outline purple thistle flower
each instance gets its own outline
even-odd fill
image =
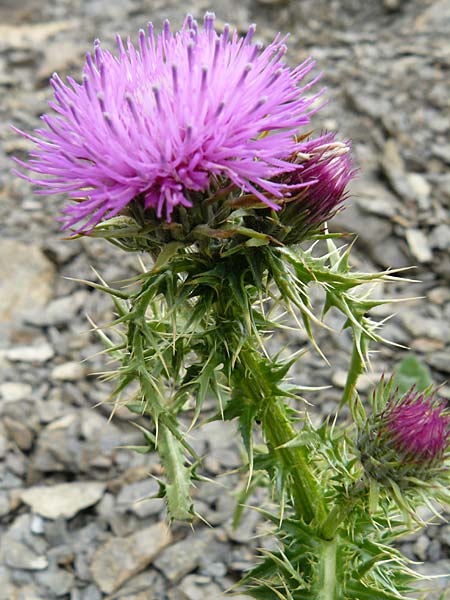
[[[444,403],[434,401],[432,396],[428,397],[424,394],[412,390],[400,400],[390,399],[381,417],[382,427],[387,438],[393,446],[405,460],[419,464],[432,462],[442,457],[449,445],[450,433],[449,429],[450,421],[450,416],[444,413],[446,407]]]
[[[382,379],[373,395],[375,406],[383,398],[384,408],[379,412],[374,412],[368,421],[365,429],[360,432],[357,444],[362,462],[368,476],[386,485],[393,481],[403,488],[411,487],[411,479],[425,481],[437,476],[444,467],[444,459],[447,455],[450,444],[450,416],[445,402],[434,399],[435,391],[428,389],[423,392],[417,392],[412,387],[408,393],[400,397],[396,392],[392,393],[393,380],[386,385]]]
[[[349,141],[343,142],[336,141],[334,133],[327,133],[321,137],[304,142],[301,152],[297,154],[296,163],[300,163],[297,170],[287,175],[284,180],[290,184],[304,184],[310,182],[298,195],[292,203],[292,210],[307,213],[307,220],[312,225],[319,225],[331,218],[346,197],[346,189],[349,182],[356,174],[351,158],[351,145]]]
[[[189,191],[205,192],[215,176],[223,177],[274,209],[278,208],[277,200],[286,192],[287,184],[279,181],[280,174],[299,169],[288,157],[303,151],[306,145],[296,138],[299,128],[308,125],[311,116],[318,108],[312,106],[320,93],[308,98],[305,94],[319,77],[300,87],[300,83],[315,65],[310,58],[292,70],[282,61],[286,52],[285,39],[278,36],[265,48],[251,41],[256,28],[251,25],[245,37],[240,37],[227,26],[220,35],[214,30],[214,14],[206,13],[202,31],[190,15],[186,18],[180,31],[174,34],[166,20],[162,33],[155,38],[151,23],[147,33],[140,31],[138,47],[117,37],[118,57],[102,49],[99,40],[95,42],[93,58],[88,52],[81,85],[68,76],[66,85],[55,73],[51,80],[54,91],[54,101],[49,103],[56,114],[42,116],[45,126],[32,135],[16,130],[37,145],[27,162],[15,159],[18,164],[39,175],[30,177],[19,173],[21,177],[46,189],[37,193],[66,193],[78,203],[65,206],[64,228],[78,225],[78,231],[87,231],[103,220],[115,216],[138,197],[161,218],[170,220],[175,206],[191,207],[192,203]],[[309,183],[303,176],[302,181],[289,186],[296,189]]]

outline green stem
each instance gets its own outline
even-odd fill
[[[267,441],[279,458],[285,471],[290,473],[290,491],[292,496],[297,517],[309,523],[316,517],[320,518],[323,514],[323,508],[322,499],[318,491],[316,482],[304,457],[303,448],[294,446],[283,447],[296,437],[296,432],[290,421],[283,403],[280,399],[274,398],[267,402],[262,421],[262,425]]]
[[[319,557],[319,579],[316,600],[337,600],[342,597],[339,591],[336,570],[336,564],[338,540],[335,539],[330,541],[324,541],[321,545]]]
[[[364,369],[364,362],[357,344],[354,340],[350,364],[345,386],[339,408],[341,408],[346,404],[351,404],[356,390],[357,381]]]
[[[334,539],[341,524],[349,515],[352,511],[360,496],[361,491],[365,488],[365,484],[363,480],[359,480],[353,484],[353,485],[348,492],[346,497],[340,502],[335,505],[331,510],[320,528],[319,533],[320,537],[325,540],[330,540]]]

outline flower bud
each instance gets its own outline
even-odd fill
[[[298,186],[298,192],[287,201],[279,215],[279,220],[284,224],[291,226],[291,230],[285,241],[290,244],[302,240],[307,232],[318,227],[334,215],[346,197],[346,189],[349,182],[356,174],[350,156],[351,146],[348,141],[342,142],[336,141],[334,134],[328,133],[321,137],[303,143],[302,152],[297,154],[295,161],[298,165],[298,169],[287,174],[284,182],[291,186]]]
[[[411,477],[423,481],[432,479],[443,466],[443,461],[450,443],[450,419],[445,402],[434,399],[435,391],[429,389],[419,393],[412,388],[406,395],[399,397],[395,394],[390,397],[382,411],[372,416],[368,423],[365,431],[359,436],[358,447],[362,463],[367,474],[381,483],[388,484],[389,480],[394,481],[402,488],[409,487]]]

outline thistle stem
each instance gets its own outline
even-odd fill
[[[345,386],[341,400],[339,405],[339,409],[343,407],[346,404],[350,404],[353,400],[356,389],[357,380],[364,370],[364,362],[361,353],[361,349],[358,348],[358,344],[354,340],[350,363]]]
[[[324,541],[321,546],[319,556],[319,577],[317,595],[317,600],[337,600],[342,597],[339,591],[336,570],[336,565],[338,541],[339,540],[335,539],[330,541]]]
[[[330,540],[334,539],[339,528],[342,522],[346,519],[353,509],[359,498],[360,492],[364,489],[365,485],[364,481],[361,479],[354,483],[344,500],[336,504],[331,510],[319,530],[319,536],[325,540]]]
[[[314,518],[323,516],[323,506],[321,497],[317,489],[317,485],[304,457],[303,448],[292,446],[284,446],[296,438],[296,432],[291,423],[287,414],[286,408],[280,399],[275,398],[268,402],[263,414],[262,425],[267,441],[279,458],[283,468],[290,473],[290,491],[292,496],[297,517],[309,524]]]

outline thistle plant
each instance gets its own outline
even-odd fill
[[[419,504],[449,500],[446,488],[449,415],[430,390],[399,395],[393,384],[382,380],[373,392],[371,406],[365,408],[355,391],[358,377],[368,365],[370,343],[385,343],[370,311],[386,301],[366,293],[372,283],[398,281],[398,272],[360,273],[350,267],[351,247],[337,246],[326,225],[347,197],[347,184],[355,174],[349,142],[330,133],[312,134],[311,117],[320,110],[323,94],[311,59],[292,69],[285,61],[286,39],[278,35],[267,47],[253,41],[254,25],[243,38],[226,26],[220,34],[214,27],[214,16],[207,12],[202,28],[188,15],[180,31],[173,33],[167,21],[161,33],[140,31],[137,47],[118,38],[116,56],[95,43],[93,56],[88,53],[81,83],[53,75],[53,113],[42,117],[44,125],[33,134],[18,131],[36,144],[28,161],[15,160],[23,168],[18,174],[41,188],[38,193],[66,193],[71,201],[63,208],[62,225],[76,236],[100,237],[125,251],[140,253],[152,265],[120,289],[100,279],[88,284],[110,295],[116,312],[114,321],[97,330],[118,367],[109,376],[115,380],[114,398],[143,418],[141,452],[158,450],[164,470],[160,485],[170,519],[192,520],[197,515],[191,496],[193,482],[201,476],[201,460],[194,451],[180,416],[193,410],[191,428],[203,426],[202,405],[208,395],[217,398],[216,420],[236,420],[248,456],[241,469],[247,475],[246,497],[256,485],[264,485],[278,510],[262,512],[279,540],[278,552],[266,552],[241,582],[249,595],[262,600],[408,599],[417,576],[392,543],[412,528]],[[353,349],[341,405],[321,425],[314,425],[288,375],[300,355],[271,354],[267,341],[285,323],[276,314],[280,308],[308,333],[314,351],[322,353],[313,333],[332,306],[343,314],[352,333]],[[323,315],[318,315],[310,297],[313,285],[324,291]],[[126,390],[135,381],[140,385],[132,398]],[[350,421],[339,411],[347,405]],[[260,434],[265,445],[254,443]]]

